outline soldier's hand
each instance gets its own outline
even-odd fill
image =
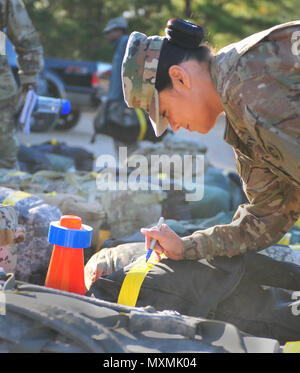
[[[158,240],[154,248],[154,250],[158,255],[163,254],[169,258],[173,260],[180,260],[184,259],[183,256],[183,244],[181,239],[167,224],[163,224],[160,231],[155,227],[150,229],[142,228],[141,232],[146,238],[146,249],[148,250],[150,246],[151,240],[153,238]]]
[[[16,96],[15,103],[15,113],[16,117],[18,117],[24,105],[27,93],[30,88],[32,88],[36,93],[36,85],[32,83],[28,83],[30,84],[23,84],[20,88]]]
[[[36,83],[28,83],[26,84],[22,84],[21,88],[22,92],[27,93],[30,88],[32,88],[36,93],[37,89]]]

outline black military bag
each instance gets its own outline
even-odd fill
[[[45,287],[17,281],[11,273],[0,277],[0,351],[5,352],[53,352],[76,353],[80,352],[105,353],[140,353],[140,357],[147,357],[147,353],[218,352],[263,352],[272,353],[280,351],[278,341],[273,339],[257,338],[240,331],[234,326],[228,323],[200,318],[189,317],[172,310],[159,312],[150,306],[141,308],[125,306],[91,297],[79,295]]]

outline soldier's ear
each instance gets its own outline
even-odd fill
[[[169,75],[171,79],[172,83],[174,89],[179,90],[179,91],[183,89],[188,91],[191,87],[191,82],[190,77],[186,70],[182,67],[178,65],[172,65],[169,69]]]

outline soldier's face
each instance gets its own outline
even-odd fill
[[[123,30],[119,29],[114,29],[110,31],[105,34],[105,35],[109,42],[113,42],[117,40],[124,34]]]
[[[194,61],[188,61],[178,65],[172,66],[169,71],[173,86],[169,89],[165,89],[159,93],[159,99],[160,115],[166,116],[172,129],[176,131],[180,128],[184,128],[191,132],[195,131],[204,134],[210,131],[215,124],[217,116],[221,113],[215,109],[215,97],[212,96],[214,88],[209,85],[211,79],[209,73],[201,70],[198,63]]]
[[[172,129],[176,132],[179,128],[183,128],[191,132],[196,131],[203,134],[208,132],[212,128],[214,123],[211,122],[205,112],[205,108],[200,109],[202,105],[196,100],[188,95],[183,95],[178,93],[172,89],[168,89],[163,91],[159,93],[159,97],[160,113],[163,117],[167,117],[169,123]]]

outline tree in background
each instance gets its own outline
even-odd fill
[[[23,0],[26,6],[33,22],[40,34],[46,56],[85,60],[111,61],[113,52],[112,47],[105,39],[103,32],[104,27],[109,19],[123,15],[127,19],[130,32],[135,30],[150,35],[158,34],[163,35],[166,23],[169,18],[178,17],[188,19],[205,27],[207,41],[217,50],[226,45],[239,40],[251,34],[280,23],[300,19],[300,6],[295,5],[295,0],[244,0],[107,0]]]
[[[273,1],[261,0],[233,0],[229,1],[223,0],[185,0],[192,3],[190,7],[190,16],[208,31],[208,40],[217,50],[226,45],[239,40],[254,33],[268,28],[278,24],[298,19],[300,18],[300,6],[296,7],[294,0],[277,0]]]

